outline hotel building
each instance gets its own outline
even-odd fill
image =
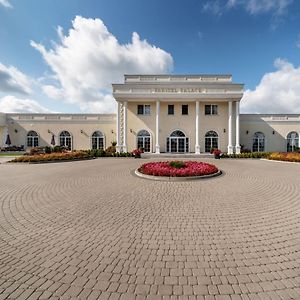
[[[36,114],[0,113],[0,147],[6,147],[8,135],[11,145],[22,146],[26,149],[36,146],[49,146],[54,144],[68,147],[70,149],[105,149],[113,142],[117,142],[117,151],[127,152],[142,147],[146,153],[193,153],[197,154],[209,152],[213,148],[219,148],[222,152],[233,153],[240,153],[242,147],[254,151],[292,151],[299,147],[300,121],[300,114],[240,114],[240,102],[243,98],[244,84],[232,83],[232,75],[125,75],[124,84],[113,84],[113,95],[117,103],[117,114]]]

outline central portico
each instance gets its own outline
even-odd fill
[[[243,94],[244,85],[232,83],[232,75],[125,75],[125,84],[113,84],[113,95],[118,104],[117,115],[117,151],[126,152],[138,148],[143,148],[147,152],[159,154],[163,152],[178,153],[201,153],[209,152],[211,148],[220,148],[223,152],[234,153],[240,153],[239,130],[239,104]]]

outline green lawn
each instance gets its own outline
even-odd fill
[[[21,156],[25,153],[23,152],[0,152],[0,157],[11,156]]]

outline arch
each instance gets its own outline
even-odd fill
[[[185,133],[181,130],[179,129],[175,129],[177,130],[173,130],[167,138],[167,152],[176,153],[184,153],[189,152],[189,139]]]
[[[73,142],[72,140],[72,136],[69,131],[64,130],[66,131],[62,131],[59,135],[59,143],[61,147],[64,147],[69,150],[72,150],[72,146]]]
[[[293,131],[291,132],[289,132],[286,139],[287,145],[287,152],[292,152],[296,151],[299,147],[299,134],[297,132]]]
[[[264,152],[265,150],[265,137],[264,133],[260,132],[255,132],[253,136],[252,151],[255,152]]]
[[[205,138],[205,152],[211,152],[212,149],[218,149],[219,147],[219,137],[217,132],[212,130],[211,130],[207,132],[206,131]]]
[[[186,137],[186,134],[181,130],[174,130],[170,135],[170,137]]]
[[[136,143],[137,145],[137,149],[141,149],[145,152],[151,152],[151,135],[147,130],[143,129],[139,131],[137,135],[137,139]]]
[[[92,149],[98,149],[103,150],[105,147],[105,137],[103,133],[101,131],[97,130],[92,133],[91,140]]]
[[[38,147],[39,145],[39,136],[37,132],[32,130],[27,133],[27,147]]]

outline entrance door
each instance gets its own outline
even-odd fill
[[[173,132],[172,132],[169,138],[167,138],[167,152],[176,153],[185,153],[189,151],[189,146],[188,139],[182,131],[177,130]]]

